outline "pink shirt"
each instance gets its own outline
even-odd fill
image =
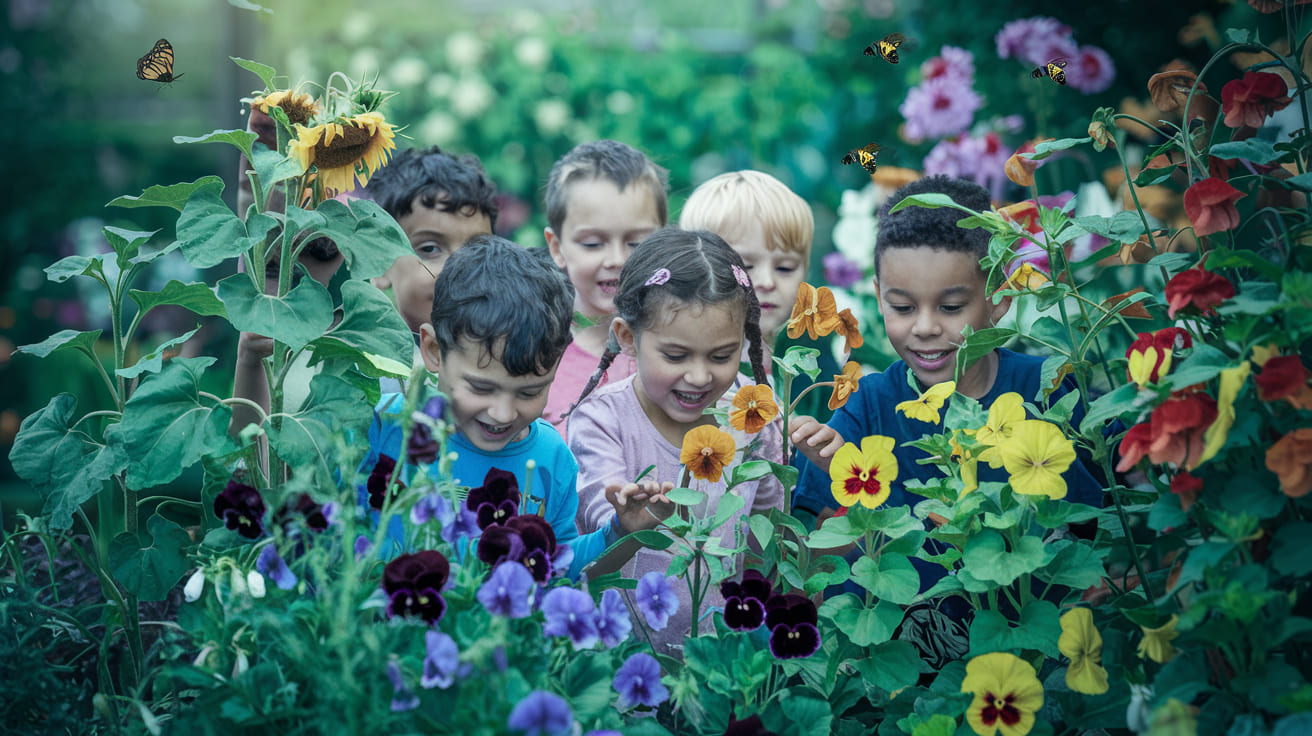
[[[578,399],[588,381],[598,367],[601,356],[592,354],[579,347],[577,342],[570,342],[560,361],[555,378],[549,388],[548,399],[542,415],[565,438],[567,418],[563,416]],[[597,388],[636,374],[636,361],[629,355],[619,354],[602,376]]]
[[[632,376],[595,390],[570,417],[568,443],[579,464],[577,525],[582,535],[608,525],[615,512],[603,493],[607,484],[631,482],[649,464],[657,466],[645,479],[678,482],[682,466],[679,459],[681,448],[671,444],[659,432],[641,408],[635,393]],[[745,507],[720,528],[720,545],[735,549],[750,533],[745,519],[749,513],[782,507],[783,487],[773,476],[737,485],[732,492],[744,498]],[[680,607],[662,632],[652,632],[652,644],[659,653],[678,654],[671,645],[680,644],[691,630],[691,594],[682,580],[670,581],[680,598]],[[666,572],[673,557],[669,551],[643,548],[620,570],[624,576],[636,579],[653,570]],[[781,462],[782,420],[778,416],[759,433],[759,442],[751,457]],[[690,512],[701,517],[713,514],[724,494],[729,471],[727,467],[720,482],[694,480],[688,485],[708,495],[704,507],[691,507]],[[701,606],[703,632],[713,630],[707,610],[725,605],[716,585],[712,585]],[[725,560],[731,572],[742,567],[742,554]],[[750,436],[731,430],[741,448]],[[735,389],[730,389],[719,403],[729,402]],[[739,384],[751,382],[740,376]]]

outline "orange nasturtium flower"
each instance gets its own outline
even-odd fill
[[[997,446],[997,455],[1009,475],[1009,482],[1015,492],[1027,495],[1044,495],[1053,499],[1065,498],[1067,491],[1067,485],[1062,475],[1076,458],[1072,443],[1056,425],[1042,420],[1024,420],[1016,424],[1011,438]]]
[[[1287,496],[1296,498],[1306,495],[1312,488],[1312,428],[1300,428],[1292,431],[1285,435],[1266,451],[1266,467],[1278,476],[1282,490]]]
[[[735,429],[753,434],[758,432],[779,414],[779,407],[775,401],[773,392],[768,385],[757,384],[750,386],[745,386],[736,393],[732,403],[733,407],[729,414],[730,425]]]
[[[1058,642],[1059,652],[1070,659],[1065,678],[1068,687],[1072,690],[1085,694],[1095,695],[1107,692],[1109,688],[1107,671],[1101,664],[1103,640],[1093,622],[1092,610],[1077,606],[1060,617],[1061,632]]]
[[[787,324],[787,333],[789,337],[795,339],[805,332],[813,340],[832,333],[841,323],[833,294],[828,287],[815,288],[804,281],[800,286],[790,319]]]
[[[850,354],[852,350],[859,348],[863,345],[864,339],[861,333],[859,321],[852,313],[850,309],[845,308],[838,315],[838,323],[834,330],[845,338],[844,352]]]
[[[886,501],[891,491],[891,483],[896,479],[898,471],[897,462],[893,452],[895,442],[891,437],[876,435],[862,438],[860,449],[849,441],[835,452],[830,465],[831,491],[837,502],[844,507],[850,507],[859,501],[865,508],[876,508]]]
[[[934,385],[928,389],[916,399],[901,402],[896,405],[895,410],[912,419],[933,424],[940,423],[939,411],[947,400],[955,391],[955,381],[947,381]]]
[[[827,406],[832,412],[844,406],[851,394],[858,391],[861,374],[861,365],[853,361],[848,361],[843,368],[841,374],[834,375],[833,390]]]
[[[974,698],[966,713],[966,719],[973,731],[980,736],[993,736],[999,732],[1004,736],[1024,736],[1033,728],[1036,712],[1042,707],[1044,700],[1043,688],[1033,667],[1015,655],[1003,651],[974,657],[967,663],[966,674],[961,686],[961,692],[973,693]]]
[[[713,425],[703,425],[694,428],[685,434],[680,456],[680,462],[685,465],[694,478],[716,482],[720,480],[725,467],[731,463],[737,450],[732,436]]]
[[[305,171],[315,165],[324,190],[330,196],[353,189],[357,180],[360,186],[366,185],[372,174],[384,165],[395,148],[393,128],[379,112],[368,112],[311,127],[296,126],[296,137],[288,144],[288,155],[294,157]]]

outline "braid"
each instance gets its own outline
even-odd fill
[[[747,308],[746,312],[745,335],[749,341],[748,348],[748,354],[752,367],[754,381],[760,385],[768,385],[769,372],[764,365],[764,358],[763,339],[759,324],[760,310],[759,302],[752,286],[744,286]]]
[[[596,388],[603,376],[620,352],[620,346],[612,331],[609,336],[602,356],[596,369],[583,389],[577,401],[575,401],[563,415],[562,418],[567,418],[590,393]]]

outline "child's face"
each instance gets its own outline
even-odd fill
[[[592,319],[613,314],[614,298],[623,266],[638,243],[661,226],[655,199],[649,186],[641,182],[632,182],[622,191],[609,179],[595,178],[571,183],[567,194],[566,216],[558,234],[548,227],[544,233],[554,260],[568,275],[576,291],[575,310]]]
[[[723,237],[743,259],[761,309],[759,322],[764,341],[768,346],[773,338],[790,317],[799,287],[805,277],[805,257],[795,252],[769,249],[762,226],[756,221],[750,221],[741,231],[721,233]]]
[[[986,279],[977,261],[968,253],[925,247],[889,248],[881,253],[875,286],[889,341],[923,385],[928,386],[954,379],[957,352],[964,327],[970,325],[975,331],[987,328],[1004,315],[1009,305],[1008,299],[994,306],[987,296]],[[991,387],[989,363],[982,360],[973,364],[957,382],[959,392],[975,398],[984,395]]]
[[[438,373],[438,388],[448,397],[451,415],[457,431],[482,452],[497,452],[511,442],[523,438],[532,422],[541,416],[547,401],[548,389],[556,374],[556,365],[544,375],[511,376],[500,359],[503,346],[498,344],[495,356],[489,355],[481,342],[465,338],[441,355],[430,324],[422,324],[421,347],[425,363],[429,370]]]
[[[703,410],[715,403],[733,383],[737,373],[742,346],[745,316],[741,304],[723,303],[708,306],[687,305],[670,312],[668,316],[636,334],[622,319],[615,318],[613,326],[622,348],[636,355],[637,373],[634,386],[639,402],[647,415],[662,433],[677,443],[687,430],[704,422]]]
[[[419,195],[412,201],[410,213],[399,218],[398,222],[409,238],[415,255],[398,258],[382,278],[374,282],[381,288],[393,288],[398,309],[412,332],[418,333],[422,324],[429,322],[431,317],[434,280],[441,271],[448,257],[474,236],[492,233],[490,218],[485,213],[479,212],[469,215],[424,206]]]

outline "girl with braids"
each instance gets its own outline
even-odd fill
[[[653,527],[674,510],[663,494],[680,481],[680,451],[686,432],[715,421],[705,410],[732,397],[731,388],[766,382],[757,300],[740,256],[718,236],[706,231],[659,230],[640,243],[621,272],[615,300],[616,314],[610,325],[614,338],[569,419],[569,445],[580,465],[578,527],[584,535],[602,528],[608,545],[629,532]],[[720,529],[720,543],[727,548],[738,547],[749,513],[782,506],[783,488],[773,476],[735,486],[734,493],[746,501],[745,507]],[[617,569],[632,578],[669,569],[670,553],[626,542],[583,572],[594,577]],[[652,645],[661,653],[678,654],[674,646],[691,631],[691,596],[685,583],[673,581],[682,603],[666,629],[652,633]],[[777,458],[781,450],[781,421],[777,417],[761,431],[749,457]],[[621,351],[636,360],[636,375],[597,388],[597,377]],[[727,469],[719,482],[695,481],[695,487],[708,495],[702,505],[689,510],[699,516],[712,515],[726,491]],[[754,378],[739,375],[738,368],[745,338]],[[724,603],[712,589],[702,610]],[[655,467],[640,483],[633,480],[649,466]],[[576,555],[594,555],[597,551],[576,550]],[[709,616],[700,623],[709,631]]]

